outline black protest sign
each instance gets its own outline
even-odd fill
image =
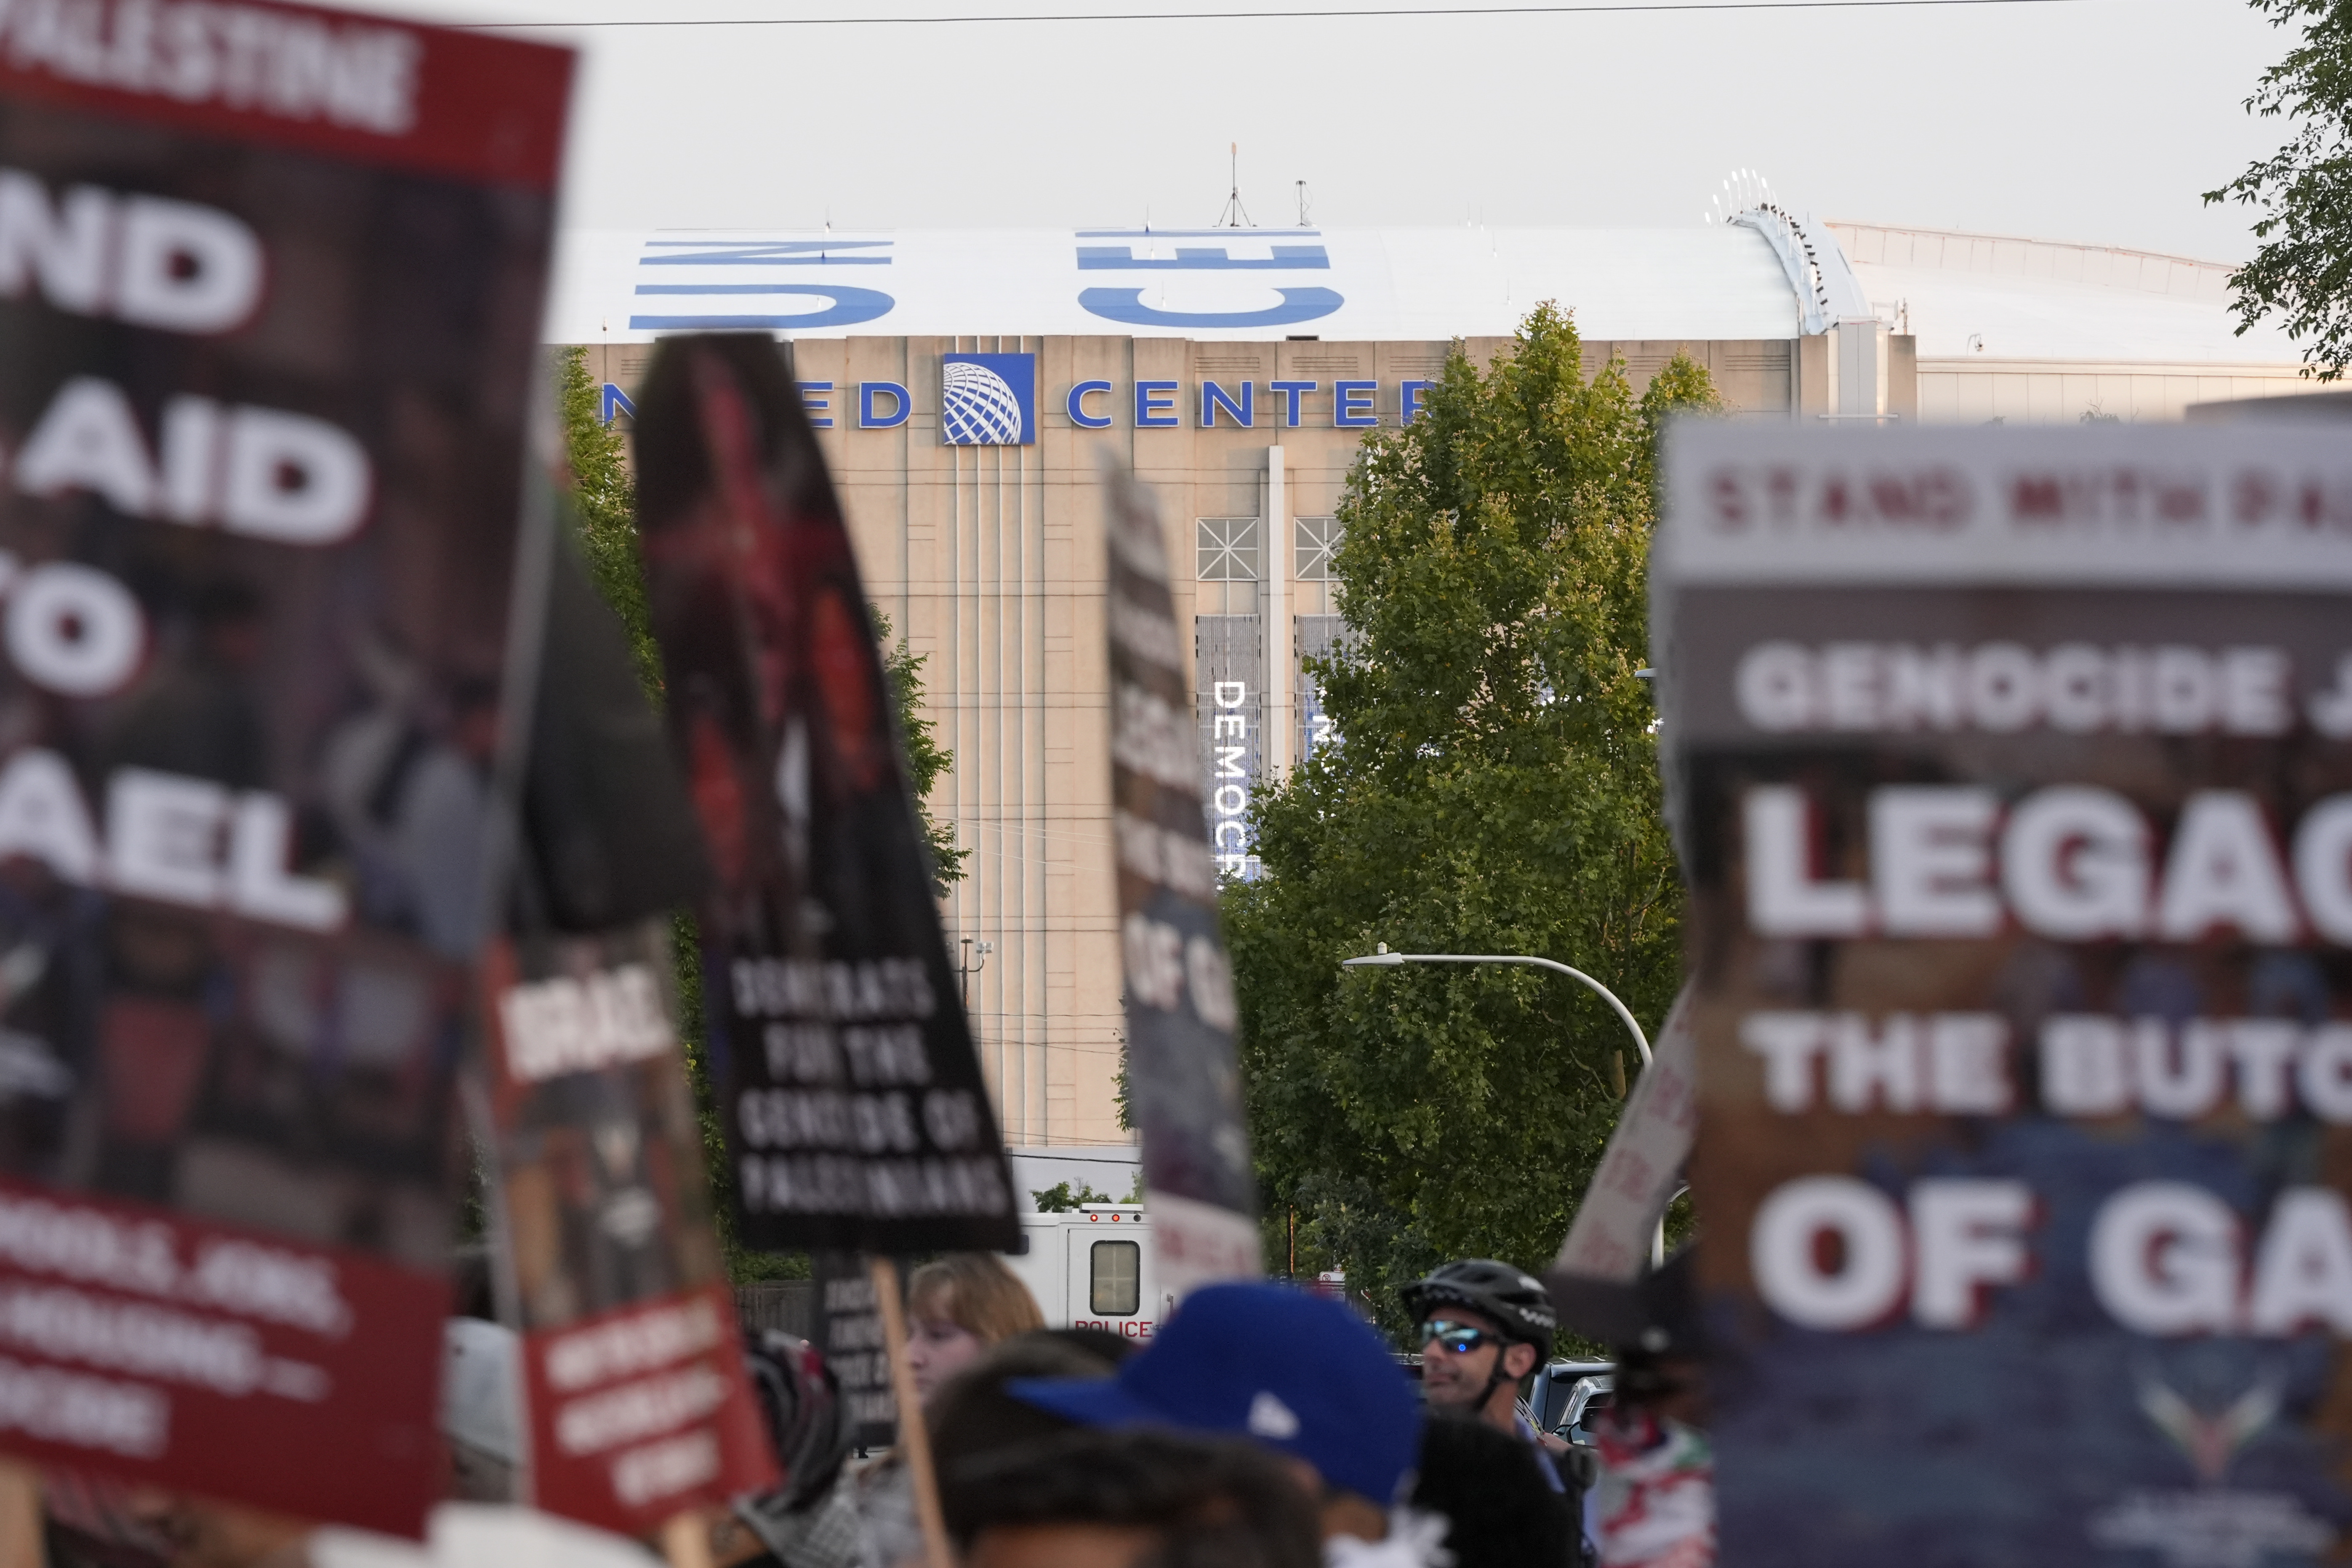
[[[1693,1159],[1724,1556],[1748,1563],[2289,1563],[2333,1556],[2352,1523],[2344,1454],[2352,1433],[2352,444],[2323,427],[1821,433],[1711,424],[1682,427],[1668,444],[1670,515],[1652,567],[1671,797],[1692,897],[1687,928],[1700,1106]]]
[[[857,1254],[819,1252],[814,1259],[816,1322],[814,1341],[838,1384],[845,1443],[858,1449],[888,1447],[896,1441],[898,1413],[887,1352],[885,1324],[876,1293],[873,1273],[866,1260]]]
[[[414,1533],[444,1485],[435,1414],[447,1288],[449,1085],[468,1026],[494,818],[529,403],[572,56],[541,47],[290,5],[95,0],[0,11],[0,1448],[47,1462],[302,1515]]]
[[[894,1253],[1014,1247],[1019,1229],[997,1128],[949,963],[871,620],[840,510],[812,431],[773,344],[764,338],[716,336],[668,339],[647,374],[635,429],[640,511],[654,626],[664,655],[670,730],[701,824],[718,884],[702,912],[710,1067],[724,1111],[740,1239],[759,1248],[830,1247]]]
[[[1157,1266],[1164,1290],[1178,1300],[1197,1285],[1261,1272],[1255,1184],[1241,1104],[1232,968],[1220,930],[1196,744],[1159,518],[1148,493],[1124,471],[1109,475],[1108,628],[1112,693],[1112,787],[1125,990],[1129,1098],[1139,1133],[1142,1175],[1153,1220]]]

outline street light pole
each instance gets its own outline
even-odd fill
[[[1532,965],[1550,970],[1576,980],[1599,995],[1617,1015],[1633,1036],[1645,1070],[1653,1060],[1648,1038],[1629,1008],[1612,991],[1592,976],[1562,963],[1533,955],[1508,955],[1410,954],[1391,952],[1383,942],[1375,953],[1342,960],[1342,967],[1391,967],[1412,963],[1476,963]],[[1653,1238],[1653,1268],[1663,1264],[1664,1254],[1664,1222],[1662,1215]]]
[[[1374,966],[1397,966],[1408,963],[1477,963],[1533,965],[1557,972],[1578,981],[1598,994],[1618,1016],[1633,1036],[1644,1068],[1650,1064],[1652,1054],[1645,1034],[1627,1005],[1605,985],[1584,972],[1547,958],[1530,955],[1411,954],[1390,952],[1383,942],[1376,953],[1342,960],[1342,967]]]

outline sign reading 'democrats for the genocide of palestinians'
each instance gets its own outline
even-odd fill
[[[950,966],[872,623],[840,510],[800,398],[766,336],[669,339],[648,371],[635,435],[653,623],[666,663],[668,721],[709,850],[717,884],[702,913],[710,1062],[723,1106],[743,1243],[760,1248],[839,1247],[886,1253],[1012,1248],[1020,1233],[998,1131]]]
[[[1202,793],[1202,770],[1169,585],[1166,544],[1151,497],[1129,473],[1109,475],[1108,627],[1112,692],[1112,785],[1130,1100],[1139,1132],[1143,1180],[1153,1217],[1159,1276],[1169,1296],[1180,1300],[1197,1285],[1262,1271],[1253,1173],[1241,1108],[1233,972],[1221,932]]]
[[[446,1482],[435,1422],[446,1286],[449,1080],[466,1030],[485,903],[483,832],[492,815],[530,380],[571,58],[564,50],[260,1],[86,0],[0,10],[0,1448],[40,1462],[315,1518],[415,1534]]]
[[[1825,433],[1687,424],[1669,440],[1669,519],[1654,559],[1654,654],[1664,673],[1670,800],[1687,876],[1701,1106],[1695,1162],[1725,1558],[1750,1564],[2283,1564],[2329,1557],[2352,1530],[2352,443],[2326,427]]]
[[[530,1499],[541,1508],[629,1534],[646,1534],[683,1510],[773,1485],[774,1460],[743,1373],[738,1321],[715,1237],[697,1115],[681,1061],[670,991],[668,920],[657,917],[605,936],[540,936],[493,945],[484,965],[496,1053],[490,1097],[499,1207],[523,1331]]]

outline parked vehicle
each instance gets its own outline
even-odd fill
[[[1159,1290],[1149,1216],[1139,1205],[1088,1204],[1073,1212],[1022,1215],[1023,1248],[1004,1260],[1033,1293],[1049,1327],[1097,1327],[1139,1341],[1150,1340],[1169,1306]]]
[[[1613,1362],[1557,1360],[1549,1363],[1536,1377],[1528,1401],[1531,1420],[1542,1430],[1580,1446],[1591,1446],[1589,1417],[1610,1405],[1613,1398]]]

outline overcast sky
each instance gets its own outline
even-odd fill
[[[1675,15],[756,27],[597,27],[565,33],[587,56],[572,136],[565,222],[593,226],[1043,226],[1140,222],[1183,227],[1214,221],[1227,192],[1226,145],[1241,143],[1241,196],[1260,226],[1295,221],[1294,180],[1307,182],[1314,221],[1327,226],[1455,224],[1629,226],[1695,225],[1727,172],[1752,165],[1796,208],[1821,216],[2102,243],[2235,261],[2252,248],[2246,216],[2198,200],[2284,138],[2241,104],[2288,38],[2231,0],[2064,0],[2052,4]],[[951,10],[940,0],[409,0],[411,14],[468,20],[926,14]],[[1087,0],[965,0],[963,12],[1087,8]],[[1094,9],[1208,8],[1197,0],[1118,0]]]

